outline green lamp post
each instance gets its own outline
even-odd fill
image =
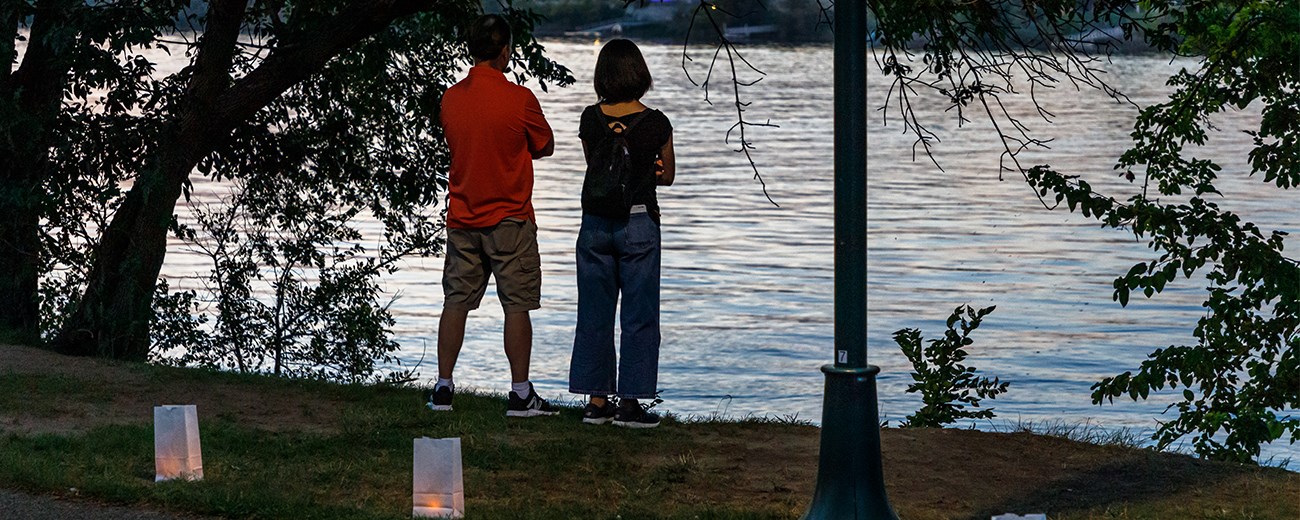
[[[875,380],[879,367],[867,365],[867,301],[866,296],[867,238],[866,90],[867,40],[865,0],[838,0],[835,5],[834,34],[835,300],[835,363],[821,367],[826,379],[823,407],[819,468],[815,493],[804,520],[898,520],[887,499],[881,461],[879,418]]]

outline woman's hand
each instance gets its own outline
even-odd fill
[[[656,185],[669,186],[673,184],[675,177],[675,156],[672,143],[671,135],[660,151],[659,156],[655,163]]]

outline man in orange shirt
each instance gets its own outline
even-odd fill
[[[558,410],[536,394],[528,378],[533,333],[528,311],[540,308],[541,273],[534,212],[531,201],[533,184],[532,161],[553,154],[553,134],[532,91],[505,79],[512,55],[511,31],[507,21],[497,14],[479,17],[468,31],[468,49],[476,61],[465,79],[445,91],[441,107],[441,120],[451,154],[447,224],[446,262],[443,274],[444,306],[439,324],[438,347],[439,379],[429,397],[428,407],[436,411],[451,411],[454,392],[452,372],[463,341],[468,312],[478,307],[487,287],[489,273],[495,277],[499,296],[505,312],[505,349],[512,377],[507,416],[524,417],[558,414]]]

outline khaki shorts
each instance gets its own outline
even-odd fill
[[[451,310],[472,310],[478,308],[487,289],[489,273],[496,278],[498,296],[506,313],[527,311],[540,308],[541,275],[536,226],[533,222],[517,218],[507,218],[494,227],[471,229],[448,229],[445,267],[443,271],[444,308]]]

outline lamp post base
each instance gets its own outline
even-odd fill
[[[875,376],[881,370],[876,366],[857,368],[826,365],[821,368],[826,375],[821,436],[819,472],[812,502],[802,520],[898,520],[887,499],[881,461],[880,429]]]

